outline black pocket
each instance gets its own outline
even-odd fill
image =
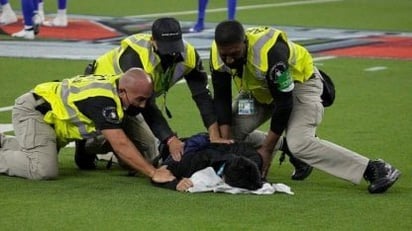
[[[323,86],[323,92],[321,96],[323,106],[325,107],[329,107],[330,106],[334,103],[335,97],[335,86],[330,76],[329,76],[324,72],[321,70],[318,71],[321,73],[321,78]]]

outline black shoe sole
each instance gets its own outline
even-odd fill
[[[399,170],[395,169],[391,174],[390,176],[379,179],[368,187],[368,189],[369,193],[373,194],[382,193],[386,192],[399,178],[401,174],[401,173]]]
[[[313,167],[312,166],[308,166],[304,168],[306,169],[302,171],[301,170],[299,174],[296,174],[296,172],[293,173],[291,177],[292,181],[293,180],[301,181],[307,178],[311,173],[313,169]]]

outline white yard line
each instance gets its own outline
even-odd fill
[[[256,5],[252,5],[240,6],[236,7],[236,11],[242,10],[259,9],[263,8],[282,7],[292,6],[299,5],[304,5],[315,4],[324,3],[335,2],[344,1],[342,0],[312,0],[310,1],[298,1],[279,3],[260,4]],[[189,11],[185,11],[171,12],[159,13],[147,14],[139,15],[127,16],[124,18],[133,18],[137,17],[142,18],[160,17],[167,16],[188,15],[197,14],[197,10],[191,10]],[[207,12],[226,12],[228,8],[216,8],[214,9],[207,9]]]
[[[387,69],[387,67],[385,66],[375,66],[377,67],[372,67],[364,69],[366,71],[372,72],[377,71],[381,71]]]
[[[2,107],[0,108],[0,112],[11,111],[12,110],[12,106],[5,106],[7,107]]]

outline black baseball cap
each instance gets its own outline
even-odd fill
[[[168,17],[163,17],[165,18],[160,18],[154,21],[152,25],[152,36],[156,43],[160,54],[164,54],[179,53],[184,51],[184,44],[182,38],[182,33],[180,25],[178,21],[174,18]]]

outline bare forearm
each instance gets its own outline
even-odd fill
[[[154,175],[156,169],[149,163],[145,160],[140,152],[128,138],[122,130],[118,129],[109,129],[101,131],[103,134],[110,143],[114,151],[119,157],[123,161],[130,167],[150,177]]]
[[[229,144],[234,142],[234,140],[230,139],[230,135],[222,136],[221,134],[220,127],[219,127],[217,122],[216,122],[210,126],[208,130],[209,132],[210,142],[213,143],[224,143]],[[228,129],[225,130],[229,130],[229,127]]]
[[[113,147],[115,152],[118,154],[119,158],[123,161],[130,167],[138,171],[151,178],[154,174],[156,170],[156,169],[143,158],[140,152],[136,149],[132,142],[129,143],[131,144],[123,145],[117,149]]]
[[[218,124],[217,123],[216,121],[214,124],[213,122],[213,124],[209,126],[208,131],[210,139],[211,140],[216,140],[221,138],[221,137]]]
[[[231,138],[230,126],[228,125],[223,125],[219,126],[220,133],[222,138],[229,139]]]
[[[262,148],[266,151],[270,153],[272,153],[276,144],[277,143],[280,136],[280,135],[277,134],[270,130],[267,135],[266,138],[262,144],[261,148]]]

